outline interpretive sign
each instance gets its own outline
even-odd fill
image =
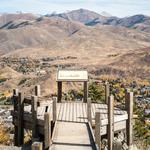
[[[57,77],[57,81],[88,81],[88,72],[84,70],[58,70]]]

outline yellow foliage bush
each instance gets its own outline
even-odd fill
[[[10,143],[10,137],[8,132],[6,128],[2,125],[0,125],[0,144],[9,145]]]

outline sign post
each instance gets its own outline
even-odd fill
[[[62,94],[62,82],[83,82],[84,84],[84,102],[87,102],[88,94],[88,72],[84,70],[58,70],[57,77],[57,81],[58,85],[57,83],[58,90],[57,88],[58,93],[57,91],[57,96],[58,102],[61,102]]]

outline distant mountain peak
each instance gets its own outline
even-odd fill
[[[77,21],[78,22],[86,24],[87,23],[90,21],[91,21],[97,18],[104,17],[99,14],[93,11],[88,10],[86,9],[80,8],[80,9],[69,11],[65,13],[63,13],[52,15],[50,16],[56,16],[61,17],[67,20]]]
[[[104,11],[100,13],[101,15],[107,17],[111,17],[112,15],[105,11]]]

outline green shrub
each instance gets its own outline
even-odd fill
[[[104,86],[101,86],[94,82],[93,82],[89,84],[89,97],[91,98],[92,102],[98,102],[99,101],[104,102],[105,100],[105,91]]]

